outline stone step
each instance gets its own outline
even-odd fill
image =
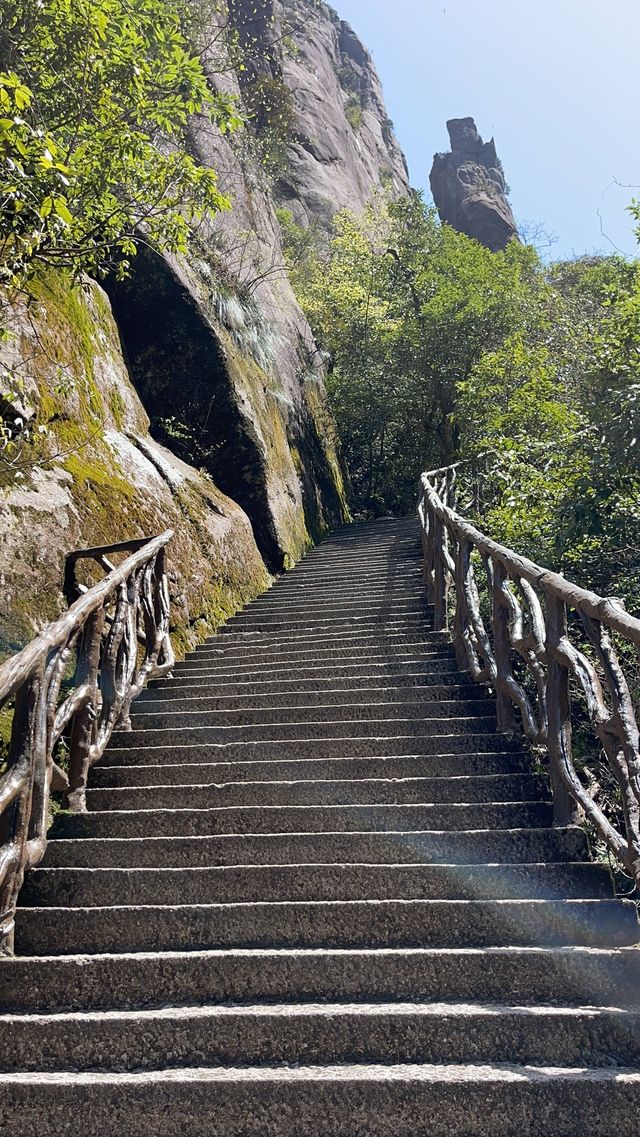
[[[357,783],[372,779],[412,779],[426,775],[434,779],[476,777],[490,778],[496,775],[527,775],[530,770],[530,760],[522,753],[496,753],[422,756],[318,759],[262,762],[220,762],[167,765],[97,766],[92,769],[91,786],[98,789],[120,786],[151,786],[193,784],[223,785],[234,783],[283,781],[288,782],[350,780]]]
[[[314,629],[294,628],[286,638],[277,630],[254,631],[240,628],[234,632],[227,623],[215,635],[203,641],[196,650],[200,651],[215,647],[228,647],[235,642],[251,644],[286,642],[288,638],[297,643],[317,639],[319,635]],[[396,628],[396,624],[405,622],[394,620],[384,621],[380,627],[377,620],[372,626],[359,627],[361,620],[353,626],[351,621],[343,628],[343,622],[339,622],[337,628],[326,631],[324,639],[331,640],[338,637],[351,636],[355,638],[369,638],[382,640],[394,639],[403,634],[402,628]],[[428,641],[441,644],[452,644],[447,633],[434,631],[431,625],[429,615],[425,614],[424,626],[421,635]],[[300,604],[301,610],[308,611],[308,606]]]
[[[101,759],[103,766],[142,764],[161,765],[183,762],[256,761],[327,758],[332,756],[349,757],[364,757],[417,755],[427,756],[443,754],[495,752],[499,750],[508,753],[517,751],[517,743],[504,736],[489,733],[464,735],[460,734],[424,735],[418,738],[413,735],[391,735],[387,732],[383,737],[365,737],[346,734],[330,742],[322,738],[296,739],[278,739],[211,744],[182,742],[179,746],[159,738],[154,746],[134,745],[140,734],[121,734],[117,738],[129,740],[126,746],[112,744]]]
[[[202,707],[184,710],[171,707],[164,712],[155,708],[138,708],[132,718],[133,732],[214,728],[253,727],[268,731],[272,725],[283,725],[289,733],[295,724],[303,726],[300,733],[304,734],[308,725],[321,723],[334,724],[343,722],[364,723],[374,720],[378,723],[396,720],[434,723],[474,719],[482,725],[489,721],[495,726],[495,712],[491,700],[468,700],[458,699],[431,701],[408,695],[396,701],[369,702],[359,694],[346,702],[325,704],[317,702],[308,704],[233,709],[206,709]]]
[[[408,540],[399,546],[383,545],[376,549],[372,549],[365,543],[357,545],[331,548],[324,543],[310,552],[288,573],[285,579],[307,577],[332,571],[340,571],[351,580],[365,574],[373,568],[389,573],[402,573],[421,568],[421,548],[418,542],[412,543]]]
[[[154,682],[141,694],[139,702],[153,698],[156,692],[166,694],[186,688],[197,689],[210,686],[222,695],[248,692],[277,693],[292,690],[319,690],[326,686],[332,688],[339,684],[342,690],[358,690],[362,685],[400,683],[405,687],[420,685],[459,685],[468,681],[468,677],[458,671],[453,659],[433,660],[428,666],[418,661],[367,664],[359,660],[350,664],[337,663],[324,666],[292,666],[279,668],[270,664],[262,668],[236,668],[231,673],[204,667],[187,672],[177,667],[173,677]]]
[[[349,578],[342,580],[333,573],[316,577],[312,583],[294,577],[291,572],[275,582],[273,586],[253,602],[266,607],[270,600],[300,602],[306,595],[312,603],[320,603],[326,600],[352,601],[360,595],[370,601],[393,601],[404,598],[419,600],[430,608],[422,569],[417,568],[400,574],[390,574],[384,571],[358,576],[357,582]]]
[[[421,624],[428,629],[431,621],[431,611],[421,600],[410,602],[397,601],[392,604],[377,603],[357,606],[353,603],[312,605],[304,602],[272,604],[261,609],[251,606],[237,613],[219,631],[216,639],[224,640],[233,634],[248,633],[254,623],[264,625],[268,632],[270,624],[278,625],[282,623],[292,628],[294,634],[307,626],[311,628],[335,624],[338,631],[342,626],[347,629],[375,625],[406,627]]]
[[[396,718],[385,717],[386,708],[382,708],[377,718],[356,719],[353,715],[326,721],[319,717],[302,717],[294,710],[287,721],[279,721],[274,712],[274,721],[262,721],[255,724],[183,726],[173,728],[159,727],[137,727],[131,731],[117,731],[112,735],[113,749],[182,745],[269,741],[273,739],[280,742],[310,739],[335,740],[351,737],[358,739],[408,737],[419,739],[426,735],[431,738],[451,734],[462,738],[477,734],[488,734],[496,738],[496,721],[493,714],[460,716],[429,716],[422,706],[420,716],[410,717],[407,712]]]
[[[383,664],[390,665],[417,662],[432,672],[439,664],[454,670],[456,666],[450,647],[424,643],[412,640],[399,645],[389,644],[367,645],[351,644],[312,648],[298,648],[293,644],[286,650],[279,648],[272,651],[264,649],[259,652],[240,650],[234,653],[198,652],[176,666],[175,674],[181,676],[197,671],[242,673],[257,674],[267,668],[283,671],[289,668],[299,668],[325,666],[331,674],[334,663],[368,665]]]
[[[334,595],[347,599],[352,599],[360,595],[375,598],[379,595],[397,597],[403,596],[418,597],[428,601],[422,565],[416,559],[396,568],[389,564],[372,564],[356,574],[352,569],[346,572],[336,565],[322,569],[319,565],[312,571],[302,570],[302,565],[279,578],[268,592],[264,593],[261,599],[265,602],[272,596],[280,597],[299,596],[303,591],[313,599]]]
[[[5,1137],[21,1137],[36,1133],[42,1137],[104,1137],[105,1132],[122,1132],[131,1137],[241,1137],[419,1137],[583,1137],[637,1137],[640,1073],[616,1068],[588,1069],[581,1062],[578,1069],[508,1065],[355,1065],[279,1067],[185,1068],[137,1073],[19,1073],[0,1076],[0,1129]],[[550,1118],[553,1129],[539,1127],[541,1118]]]
[[[322,634],[303,628],[289,634],[278,632],[256,632],[246,631],[219,635],[201,645],[195,651],[186,653],[185,660],[217,654],[227,658],[233,651],[260,655],[263,651],[319,649],[344,648],[351,646],[361,649],[367,647],[378,650],[404,648],[407,644],[407,633],[402,630],[395,631],[384,625],[382,629],[346,630],[340,629]],[[451,654],[451,645],[449,640],[427,629],[411,630],[411,642],[434,649],[446,649]]]
[[[625,1006],[636,1000],[640,985],[640,953],[636,948],[600,949],[571,947],[567,948],[425,949],[271,949],[101,954],[90,956],[22,956],[3,966],[2,1010],[15,1013],[118,1009],[149,1006],[263,1002],[314,1002],[419,1000],[504,1001],[522,1005],[570,1002],[594,1005]]]
[[[628,900],[518,900],[473,900],[296,901],[261,903],[94,907],[21,907],[16,912],[16,949],[19,954],[76,954],[80,953],[164,950],[193,950],[229,947],[335,948],[346,947],[428,947],[543,946],[566,945],[601,947],[630,946],[638,941],[637,907]]]
[[[180,808],[94,811],[86,814],[59,814],[54,824],[55,836],[66,837],[207,836],[239,834],[251,834],[359,832],[365,830],[433,830],[454,831],[472,829],[546,828],[552,823],[552,809],[549,803],[524,801],[514,803],[375,805],[296,806],[234,806],[214,808],[193,808],[185,801]]]
[[[335,631],[356,631],[362,629],[386,628],[392,630],[408,632],[415,628],[421,629],[428,628],[430,618],[427,612],[409,611],[392,616],[376,611],[361,616],[355,615],[315,615],[302,612],[298,615],[285,612],[268,616],[247,611],[234,617],[225,626],[230,632],[259,631],[282,631],[288,634],[303,629],[316,629],[319,633]],[[224,639],[224,632],[220,631],[220,636]]]
[[[243,617],[251,613],[269,615],[296,614],[348,616],[354,618],[375,614],[393,619],[395,615],[414,612],[426,615],[433,611],[433,606],[428,604],[425,592],[416,589],[409,593],[406,589],[398,590],[395,596],[390,596],[388,590],[381,588],[376,590],[359,588],[357,595],[352,589],[350,594],[336,595],[336,590],[328,590],[323,596],[314,589],[311,594],[308,589],[304,590],[298,599],[282,594],[275,588],[257,599],[249,606],[236,613],[226,622],[225,629]]]
[[[183,773],[183,782],[177,783],[92,788],[87,791],[87,804],[89,811],[167,809],[185,807],[200,809],[214,807],[241,806],[304,806],[384,804],[493,803],[551,800],[547,778],[530,774],[465,777],[422,777],[399,779],[384,779],[273,781],[240,782],[219,784],[192,782]]]
[[[431,1003],[342,1003],[334,1004],[258,1004],[243,1006],[191,1006],[153,1009],[35,1015],[0,1015],[0,1030],[7,1043],[2,1055],[5,1072],[36,1070],[110,1071],[114,1069],[136,1071],[195,1065],[220,1066],[327,1064],[334,1063],[451,1063],[516,1062],[525,1065],[559,1064],[568,1068],[580,1065],[588,1054],[590,1067],[632,1066],[640,1061],[640,1012],[618,1008],[574,1007],[515,1007],[503,1004]]]
[[[612,891],[610,874],[605,867],[586,862],[526,865],[414,865],[410,866],[332,865],[242,866],[192,869],[165,867],[151,869],[129,868],[39,868],[30,873],[21,894],[22,907],[104,907],[122,905],[160,905],[331,900],[390,900],[441,899],[475,900],[488,899],[610,899]]]
[[[131,713],[137,717],[141,713],[199,709],[203,712],[235,710],[246,708],[260,709],[264,712],[274,708],[284,707],[340,705],[350,701],[383,704],[417,700],[432,703],[457,699],[473,702],[478,707],[487,701],[486,691],[480,685],[415,683],[408,686],[400,686],[389,682],[385,685],[363,685],[362,681],[349,680],[337,686],[327,684],[322,686],[306,680],[302,689],[298,683],[292,680],[284,690],[278,683],[273,683],[273,689],[262,693],[257,683],[252,691],[217,695],[214,682],[210,693],[200,687],[189,694],[182,689],[176,690],[169,685],[148,693],[146,699],[138,699],[133,705]]]
[[[362,601],[369,605],[376,604],[393,604],[397,602],[420,603],[431,610],[422,576],[416,575],[413,584],[402,580],[394,582],[387,580],[358,581],[358,596],[354,598],[354,588],[352,583],[341,586],[330,582],[323,587],[316,584],[311,590],[308,585],[296,583],[284,577],[278,581],[267,591],[263,593],[252,602],[252,609],[258,611],[269,608],[273,604],[292,603],[302,605],[306,601],[313,608],[326,603],[335,603],[356,606]]]
[[[291,863],[382,864],[435,864],[571,862],[584,861],[588,855],[586,837],[581,829],[573,827],[506,830],[418,831],[303,833],[170,837],[66,839],[54,836],[48,843],[43,864],[49,867],[156,867],[162,864],[177,867],[210,867],[220,865],[286,865]]]
[[[380,655],[374,658],[348,657],[317,662],[313,657],[292,658],[286,662],[249,660],[245,662],[232,660],[225,663],[215,663],[200,659],[191,664],[182,663],[176,668],[174,680],[163,680],[166,685],[190,684],[197,679],[214,681],[222,688],[224,684],[234,687],[243,682],[275,681],[279,676],[282,683],[295,678],[315,680],[318,684],[322,682],[340,683],[343,677],[352,679],[365,678],[369,680],[381,676],[404,682],[405,677],[441,682],[459,682],[466,677],[458,669],[454,659],[450,657],[420,657],[419,653],[414,652],[405,657]]]
[[[376,566],[387,572],[399,572],[421,567],[421,545],[419,539],[412,540],[408,538],[400,543],[383,543],[373,549],[368,541],[333,546],[328,543],[324,543],[306,554],[288,574],[286,578],[307,576],[339,568],[351,578],[356,577],[370,570],[372,566]]]

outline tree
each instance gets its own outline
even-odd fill
[[[187,151],[184,132],[189,116],[203,113],[226,132],[240,124],[232,100],[210,90],[200,60],[182,30],[189,17],[179,0],[19,0],[0,0],[0,107],[0,282],[9,288],[19,286],[41,263],[99,274],[116,265],[124,273],[141,236],[160,247],[180,251],[186,247],[190,222],[229,206],[218,188],[215,172],[199,164]]]
[[[520,313],[527,291],[520,281],[531,274],[536,254],[515,244],[504,254],[495,255],[462,234],[438,223],[436,215],[417,194],[394,203],[378,196],[361,216],[345,211],[334,220],[334,240],[311,251],[291,231],[290,224],[284,235],[293,281],[321,345],[333,358],[330,392],[341,431],[358,505],[365,508],[403,510],[412,507],[420,469],[452,460],[457,448],[456,390],[483,352],[500,343]]]

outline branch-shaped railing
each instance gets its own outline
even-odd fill
[[[451,630],[458,663],[478,682],[488,684],[495,691],[498,730],[510,733],[521,728],[529,740],[547,750],[554,801],[554,820],[557,825],[573,824],[585,817],[636,884],[640,884],[640,745],[636,711],[624,664],[625,656],[636,657],[640,642],[640,620],[629,615],[620,600],[599,597],[489,539],[455,511],[456,466],[424,473],[421,480],[419,512],[423,533],[425,583],[434,609],[435,630]],[[572,748],[572,711],[588,724],[605,758],[619,792],[619,809],[612,812],[598,805],[579,776]]]
[[[0,954],[12,953],[15,909],[25,872],[39,862],[45,852],[51,788],[63,791],[68,808],[77,812],[86,810],[85,795],[89,769],[102,756],[114,728],[129,729],[129,706],[150,678],[166,675],[175,663],[169,636],[169,596],[165,565],[166,547],[173,534],[169,531],[157,537],[72,553],[66,563],[65,590],[78,596],[66,612],[27,647],[0,667],[0,709],[13,710],[7,762],[0,778]],[[109,574],[91,588],[78,583],[76,569],[82,558],[96,562]],[[68,775],[55,761],[62,744],[68,752]],[[116,568],[109,557],[126,551],[132,554]]]

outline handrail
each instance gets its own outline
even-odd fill
[[[168,674],[175,662],[169,635],[169,596],[166,572],[166,547],[174,534],[170,530],[157,537],[73,552],[66,563],[73,565],[73,578],[66,569],[64,581],[75,580],[75,563],[86,556],[109,568],[108,576],[82,593],[65,612],[19,653],[0,666],[0,708],[13,701],[14,709],[7,765],[0,779],[0,955],[13,952],[15,908],[25,872],[40,861],[45,852],[51,787],[64,789],[67,807],[76,813],[86,811],[86,785],[90,768],[102,755],[114,729],[130,729],[129,708],[148,680]],[[65,774],[54,762],[55,748],[63,737],[69,748],[69,774]],[[130,551],[131,555],[117,568],[106,560],[109,554]]]
[[[444,632],[449,626],[449,592],[453,592],[453,641],[459,666],[469,670],[474,681],[487,684],[495,690],[498,730],[512,734],[520,726],[530,741],[547,749],[554,802],[554,823],[560,826],[579,822],[584,815],[625,870],[640,886],[640,735],[632,695],[612,632],[634,647],[640,647],[640,620],[628,614],[619,599],[599,597],[488,538],[454,510],[455,468],[448,467],[421,475],[419,511],[423,534],[425,583],[434,609],[434,629]],[[581,696],[587,720],[603,751],[620,793],[620,819],[611,819],[583,785],[576,768],[572,748],[572,714],[570,686]],[[583,630],[581,648],[571,642],[575,633],[568,613],[576,613]],[[475,571],[474,552],[485,567],[481,579]],[[488,620],[483,619],[482,588]]]

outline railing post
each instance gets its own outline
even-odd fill
[[[444,524],[434,511],[432,515],[434,567],[434,631],[446,631],[448,627],[448,591],[449,583],[444,554],[445,548],[445,529]]]
[[[427,597],[428,604],[433,605],[434,601],[434,564],[433,541],[433,524],[426,496],[423,490],[420,506],[422,523],[421,533],[423,560],[423,576]]]
[[[16,695],[9,754],[7,775],[16,781],[12,797],[0,816],[0,915],[0,957],[14,954],[15,912],[18,896],[24,877],[34,783],[33,778],[42,692],[43,676],[41,670],[31,676],[18,690]]]
[[[513,733],[515,729],[514,705],[507,691],[507,684],[511,676],[511,656],[512,650],[508,614],[502,600],[502,589],[507,586],[508,576],[503,564],[497,559],[492,559],[492,592],[491,596],[492,614],[493,648],[496,667],[496,709],[498,730],[504,733]]]
[[[67,805],[71,811],[77,813],[86,812],[86,793],[87,781],[91,763],[91,750],[93,742],[97,715],[98,683],[98,672],[100,664],[102,638],[105,622],[105,609],[102,607],[89,616],[82,635],[77,667],[77,686],[87,685],[88,691],[87,701],[74,718],[71,731],[70,742],[69,784],[67,795]]]
[[[546,629],[548,744],[550,763],[550,773],[553,795],[553,814],[555,827],[580,824],[580,810],[570,793],[562,774],[562,770],[572,768],[572,738],[569,684],[569,669],[560,661],[558,648],[567,634],[567,612],[566,603],[546,590]]]

